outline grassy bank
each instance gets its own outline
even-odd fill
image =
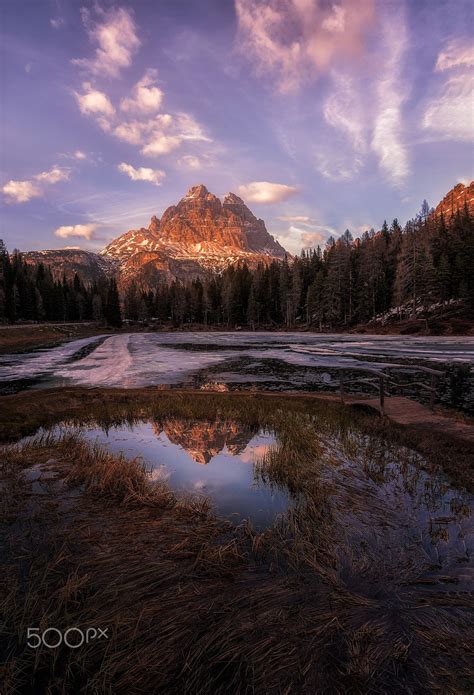
[[[0,326],[0,354],[28,351],[40,347],[53,347],[66,341],[92,336],[102,333],[111,332],[106,328],[102,327],[92,323],[68,323],[64,324],[40,324]]]
[[[0,417],[7,426],[2,433],[17,436],[62,419],[108,425],[145,418],[226,418],[275,431],[279,443],[257,464],[257,477],[289,489],[295,503],[289,513],[264,532],[258,533],[248,524],[237,527],[215,518],[206,502],[178,498],[165,484],[151,483],[144,465],[90,446],[76,435],[45,435],[21,447],[13,445],[4,450],[0,465],[2,534],[1,539],[2,673],[5,692],[92,693],[316,693],[467,692],[473,676],[469,636],[472,596],[452,589],[445,571],[427,579],[424,554],[390,536],[391,522],[374,542],[372,519],[386,518],[386,508],[362,509],[364,488],[343,462],[360,460],[360,474],[372,484],[386,477],[392,456],[410,471],[418,465],[417,455],[405,447],[403,431],[367,414],[313,398],[238,394],[192,394],[168,392],[70,389],[56,392],[31,392],[1,399]],[[109,639],[71,649],[67,647],[30,649],[26,644],[27,627],[66,629],[108,628]],[[347,529],[360,529],[361,538],[357,546],[347,536]],[[422,466],[435,470],[434,458]],[[389,556],[380,552],[393,541]]]
[[[396,425],[380,418],[371,411],[360,407],[345,407],[338,403],[320,399],[316,395],[296,395],[281,393],[251,393],[247,392],[215,393],[143,389],[91,389],[75,387],[24,392],[2,397],[0,401],[0,441],[11,441],[33,433],[40,427],[48,427],[61,420],[112,422],[130,418],[148,417],[152,414],[158,416],[170,416],[203,418],[207,412],[211,418],[217,415],[238,419],[253,418],[256,423],[275,409],[318,414],[326,412],[344,428],[354,425],[369,433],[384,437],[389,435],[392,441],[408,446],[419,452],[427,461],[442,467],[455,483],[474,492],[474,458],[472,448],[467,441],[459,439],[447,432],[420,425],[409,427]]]

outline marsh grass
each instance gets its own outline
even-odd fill
[[[5,693],[101,693],[319,693],[468,692],[472,682],[472,595],[425,569],[432,561],[420,547],[408,547],[396,515],[388,518],[384,533],[373,533],[374,522],[388,514],[382,497],[373,496],[373,509],[367,509],[367,492],[391,482],[395,460],[409,490],[417,486],[418,477],[435,466],[405,445],[398,429],[365,415],[355,415],[335,404],[319,404],[311,399],[144,393],[141,398],[119,394],[114,401],[96,390],[87,397],[79,392],[59,395],[62,406],[43,399],[43,421],[34,394],[30,419],[16,426],[26,431],[35,423],[53,425],[60,416],[70,424],[97,423],[105,427],[166,418],[238,420],[247,426],[276,432],[278,443],[255,465],[256,477],[267,484],[288,488],[295,504],[273,526],[260,533],[247,523],[236,527],[215,517],[205,499],[179,498],[163,483],[153,482],[143,461],[116,456],[66,430],[55,435],[45,432],[24,444],[5,447],[0,464],[0,480],[11,486],[10,506],[2,518],[0,612],[2,616],[1,644]],[[31,650],[25,645],[28,627],[109,627],[109,640],[81,647]],[[28,473],[32,466],[49,475],[39,494],[34,493]],[[462,497],[452,503],[453,513],[468,514]]]

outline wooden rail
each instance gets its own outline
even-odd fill
[[[389,394],[386,387],[388,384],[395,388],[403,389],[409,386],[417,386],[429,392],[430,396],[430,407],[433,411],[437,389],[437,380],[444,375],[444,371],[430,368],[413,365],[390,365],[379,369],[366,367],[353,367],[337,368],[341,373],[339,384],[340,399],[343,403],[346,386],[351,384],[362,383],[375,388],[378,391],[379,397],[380,410],[383,416],[385,413],[385,399]],[[421,372],[430,375],[430,383],[429,385],[421,381],[410,381],[401,383],[392,378],[388,372],[401,371],[407,370]],[[370,378],[344,379],[344,371],[360,372],[372,375]]]

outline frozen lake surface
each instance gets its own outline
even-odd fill
[[[0,356],[0,386],[3,391],[32,387],[70,385],[118,387],[144,387],[164,385],[210,388],[246,384],[300,388],[331,382],[331,368],[380,367],[395,363],[417,363],[435,366],[462,366],[469,371],[469,366],[474,364],[474,337],[428,337],[341,335],[322,335],[302,333],[226,332],[154,332],[95,336],[73,341],[57,347],[25,353]]]

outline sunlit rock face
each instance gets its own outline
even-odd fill
[[[177,204],[166,209],[160,221],[156,216],[152,217],[149,227],[128,231],[110,243],[102,252],[102,257],[114,259],[120,266],[119,276],[124,284],[133,279],[141,285],[151,285],[158,279],[169,281],[174,278],[185,279],[222,271],[229,265],[244,261],[251,267],[277,259],[282,260],[287,252],[268,232],[262,219],[257,219],[241,199],[233,193],[228,194],[223,202],[201,184],[193,187]]]
[[[168,419],[154,425],[154,430],[159,437],[163,432],[172,443],[181,446],[194,461],[200,464],[207,464],[217,455],[223,451],[238,456],[245,448],[255,433],[250,428],[238,422],[226,420],[187,422],[181,419]]]
[[[459,210],[462,214],[465,205],[466,205],[471,215],[474,215],[474,181],[467,185],[459,182],[454,188],[450,190],[438,205],[435,210],[435,215],[438,216],[443,214],[446,221]]]

